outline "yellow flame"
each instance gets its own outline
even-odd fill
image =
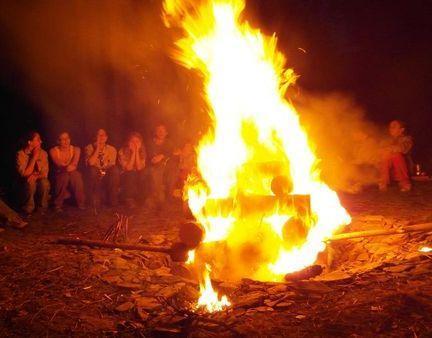
[[[427,253],[432,252],[432,248],[430,247],[425,246],[425,247],[420,248],[419,251],[422,252]]]
[[[187,255],[187,259],[185,263],[185,264],[189,265],[194,263],[195,257],[195,250],[189,250]]]
[[[276,36],[267,37],[240,18],[245,5],[244,0],[165,0],[163,17],[167,26],[180,26],[186,34],[178,42],[172,57],[187,68],[196,70],[203,77],[205,94],[212,125],[209,131],[201,140],[197,149],[197,165],[200,177],[190,177],[186,185],[186,194],[191,211],[206,231],[203,245],[223,243],[223,250],[213,250],[210,254],[215,272],[227,278],[249,277],[264,280],[280,280],[286,273],[296,271],[314,263],[319,252],[325,249],[324,239],[330,236],[341,226],[350,222],[350,216],[341,205],[337,194],[321,181],[318,166],[319,162],[315,155],[295,109],[285,98],[287,86],[297,80],[293,70],[285,68],[285,56],[276,49]],[[290,194],[310,195],[311,214],[299,215],[294,208],[288,212],[276,202],[272,208],[264,208],[266,196],[274,196],[272,181],[278,176],[283,176],[292,186]],[[195,258],[208,263],[208,252],[198,250]],[[303,233],[296,228],[304,228],[304,238],[298,238],[292,234]],[[256,201],[250,197],[259,197]]]
[[[219,300],[218,294],[214,290],[211,283],[210,276],[211,267],[206,263],[206,268],[203,275],[204,282],[200,286],[200,292],[201,294],[197,304],[197,309],[202,308],[206,309],[209,312],[213,312],[220,311],[231,305],[226,296],[222,296]]]

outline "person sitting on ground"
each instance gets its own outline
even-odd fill
[[[107,188],[110,205],[115,207],[118,203],[119,179],[119,171],[116,165],[117,153],[116,148],[108,144],[107,145],[108,135],[104,129],[99,129],[96,134],[94,143],[87,145],[85,149],[86,157],[86,163],[89,168],[89,188],[91,196],[91,200],[94,207],[99,207],[101,202],[102,193],[101,189],[105,186]]]
[[[68,189],[70,187],[79,209],[85,209],[85,201],[83,181],[81,174],[77,169],[80,157],[81,148],[71,145],[71,140],[68,132],[62,132],[58,138],[58,145],[50,149],[50,156],[54,164],[55,168],[54,205],[56,209],[60,211],[62,208],[64,200],[70,196]]]
[[[1,218],[6,221],[6,225],[16,228],[20,229],[25,227],[28,223],[25,221],[13,210],[1,199],[0,200],[0,218]]]
[[[411,185],[407,162],[407,157],[413,145],[413,141],[412,137],[406,134],[405,124],[398,120],[390,121],[389,128],[389,139],[384,144],[382,148],[382,156],[380,180],[379,187],[381,191],[385,191],[390,183],[391,174],[391,170],[393,170],[395,180],[398,182],[401,191],[405,192],[411,190]]]
[[[47,152],[41,148],[42,142],[39,132],[31,131],[27,136],[22,149],[18,151],[16,159],[17,170],[20,175],[24,192],[23,210],[28,216],[36,209],[35,196],[36,192],[40,196],[39,205],[42,214],[48,206],[50,184],[48,178],[49,165]]]
[[[167,138],[168,134],[166,126],[163,123],[155,127],[154,135],[148,149],[150,185],[150,195],[147,201],[149,207],[159,210],[162,207],[166,200],[167,191],[169,191],[174,182],[171,167],[168,163],[172,155],[171,148]]]
[[[145,185],[145,178],[146,152],[143,143],[143,139],[140,133],[136,132],[133,132],[128,135],[126,145],[119,150],[119,163],[122,170],[121,178],[122,182],[122,189],[126,203],[131,208],[135,207],[135,203],[143,198],[143,193]]]

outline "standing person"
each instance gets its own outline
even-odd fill
[[[413,140],[411,136],[407,135],[405,125],[402,121],[396,120],[390,122],[388,131],[390,137],[386,141],[382,149],[381,171],[379,187],[381,191],[387,190],[388,185],[390,182],[391,174],[391,170],[393,170],[395,179],[398,183],[401,191],[406,192],[411,190],[411,185],[407,162],[407,157],[413,145]]]
[[[160,209],[165,202],[166,198],[167,183],[171,181],[169,174],[166,169],[167,167],[167,163],[172,155],[170,146],[167,139],[168,134],[166,126],[164,124],[160,124],[155,129],[153,137],[148,150],[150,182],[150,195],[148,201],[149,206],[158,209]]]
[[[86,163],[89,168],[89,183],[91,198],[94,207],[99,207],[100,206],[102,194],[102,188],[106,187],[108,191],[108,198],[111,206],[116,206],[118,203],[119,177],[119,171],[116,165],[117,151],[113,146],[107,144],[108,136],[104,129],[99,129],[96,134],[94,143],[87,145],[85,149],[86,157]]]
[[[119,163],[122,170],[121,178],[122,180],[122,186],[126,203],[131,208],[135,207],[135,203],[141,199],[144,190],[145,182],[146,151],[143,145],[143,139],[141,134],[137,132],[131,132],[129,135],[125,146],[119,150]]]
[[[54,203],[56,210],[62,211],[61,210],[64,201],[69,195],[68,187],[69,189],[70,187],[79,209],[85,209],[85,202],[83,181],[81,174],[77,169],[81,151],[79,147],[71,145],[71,140],[68,132],[62,132],[58,138],[58,145],[50,149],[50,155],[55,167],[55,194]]]
[[[31,131],[25,138],[25,142],[22,149],[17,152],[16,160],[17,170],[21,178],[21,181],[24,192],[23,210],[28,216],[34,211],[36,206],[35,199],[35,194],[39,194],[39,206],[42,213],[47,209],[48,205],[49,192],[50,186],[48,178],[49,165],[47,152],[41,148],[42,142],[39,132]]]

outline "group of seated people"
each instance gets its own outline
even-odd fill
[[[37,132],[30,132],[25,140],[23,148],[18,151],[16,162],[22,188],[24,193],[22,203],[24,214],[31,214],[38,207],[42,212],[48,208],[51,186],[49,178],[50,158],[52,163],[53,205],[57,211],[61,211],[65,200],[73,196],[78,208],[84,209],[88,206],[99,208],[104,201],[111,206],[118,206],[120,194],[127,205],[132,208],[142,201],[152,208],[160,208],[167,199],[172,197],[175,191],[181,184],[186,173],[192,170],[194,154],[193,147],[188,142],[183,148],[173,151],[167,138],[168,134],[166,126],[161,124],[156,127],[152,141],[145,148],[142,135],[137,132],[130,133],[123,147],[118,150],[108,143],[108,136],[106,130],[102,129],[98,130],[93,141],[84,148],[84,156],[81,155],[81,149],[71,143],[69,132],[62,132],[58,137],[58,144],[47,152],[42,147],[41,135]],[[84,157],[84,163],[88,179],[84,180],[79,169],[80,157]],[[90,200],[86,204],[86,194]]]
[[[51,180],[53,181],[52,200],[55,209],[61,211],[65,200],[73,196],[78,208],[85,209],[87,205],[98,209],[103,201],[112,206],[119,204],[119,194],[131,209],[139,203],[159,211],[166,201],[174,196],[181,197],[182,186],[188,175],[194,171],[196,161],[193,145],[187,141],[181,149],[173,150],[169,143],[166,125],[158,125],[150,142],[145,148],[142,135],[137,132],[130,133],[123,147],[118,150],[107,142],[109,137],[104,129],[98,130],[92,143],[85,147],[83,165],[88,175],[85,185],[80,170],[81,148],[72,145],[69,132],[62,132],[58,137],[58,144],[46,152],[42,147],[41,135],[37,132],[32,132],[27,135],[23,147],[17,153],[16,162],[22,188],[24,193],[22,201],[23,212],[28,215],[38,207],[42,212],[48,208],[51,186],[49,178],[50,158],[53,166]],[[381,191],[386,191],[392,177],[398,182],[400,190],[404,192],[411,190],[410,172],[409,168],[412,163],[409,156],[413,143],[412,137],[406,134],[404,123],[395,119],[389,125],[389,135],[380,147],[382,152],[379,185]],[[16,213],[0,200],[0,214],[17,227],[27,224]],[[86,195],[90,200],[86,204]]]

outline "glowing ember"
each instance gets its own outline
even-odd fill
[[[177,42],[177,48],[173,57],[185,67],[196,70],[202,75],[209,114],[213,125],[197,147],[199,177],[189,177],[186,186],[186,193],[191,211],[206,231],[204,242],[195,253],[195,265],[211,264],[214,275],[227,279],[238,279],[245,277],[261,280],[281,280],[286,273],[297,271],[314,263],[319,253],[325,249],[324,239],[331,236],[341,226],[350,222],[350,217],[340,203],[337,194],[321,181],[318,165],[319,161],[315,156],[307,136],[301,125],[295,108],[284,98],[287,87],[295,81],[296,77],[291,69],[285,69],[285,58],[276,48],[276,36],[268,37],[239,19],[245,5],[244,0],[211,0],[198,2],[190,0],[164,0],[164,21],[169,26],[176,25],[183,29],[185,36]],[[311,214],[301,212],[295,208],[283,209],[277,192],[310,196]],[[210,302],[210,296],[214,297],[208,277],[199,303]],[[262,200],[271,195],[275,201],[273,207],[261,212]]]
[[[422,252],[426,253],[431,252],[432,252],[432,248],[430,247],[425,246],[425,247],[420,248],[419,251]]]
[[[198,301],[197,305],[197,309],[203,308],[210,312],[220,311],[231,305],[226,296],[223,296],[219,299],[218,295],[213,289],[210,278],[210,270],[211,272],[210,266],[206,263],[206,268],[203,276],[204,282],[200,286],[200,291],[201,295]]]

